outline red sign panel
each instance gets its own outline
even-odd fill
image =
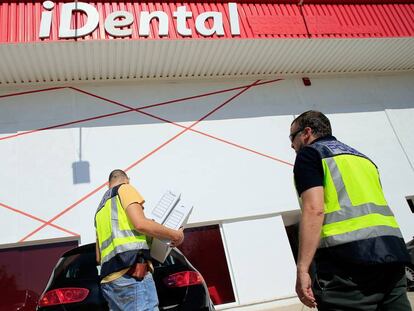
[[[29,2],[0,2],[0,43],[15,43],[70,40],[126,40],[211,39],[280,38],[345,37],[405,37],[414,35],[414,4],[357,4],[339,5],[339,1],[332,0],[327,4],[311,4],[325,1],[303,1],[302,5],[293,1],[281,1],[269,3],[254,1],[247,3],[242,0],[236,2],[212,1],[180,3],[167,1],[163,2],[130,2],[104,1],[100,2],[64,1],[47,1]]]

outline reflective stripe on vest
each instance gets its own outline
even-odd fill
[[[95,219],[95,224],[97,228],[98,239],[101,253],[101,265],[111,260],[116,255],[132,250],[148,249],[145,235],[143,235],[137,232],[130,223],[124,210],[120,202],[117,191],[118,187],[115,190],[114,188],[107,190],[96,213]],[[99,213],[107,213],[103,215],[99,222],[96,221]],[[105,232],[109,225],[109,217],[110,219],[110,233],[108,237],[108,231]],[[107,238],[103,241],[102,241],[105,235]]]
[[[380,184],[378,174],[375,164],[366,157],[343,143],[336,141],[329,141],[326,145],[322,142],[315,142],[316,146],[311,146],[318,151],[322,158],[325,180],[324,189],[325,215],[321,233],[320,248],[335,246],[350,242],[383,236],[394,236],[403,238],[393,213],[386,203]],[[361,191],[361,183],[371,190],[369,192]]]

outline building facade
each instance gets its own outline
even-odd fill
[[[166,189],[177,189],[194,207],[188,226],[185,250],[205,276],[218,309],[262,310],[289,305],[300,308],[295,293],[294,237],[290,230],[299,217],[300,209],[293,182],[292,170],[295,157],[288,138],[290,125],[295,116],[309,109],[321,110],[329,116],[336,137],[369,156],[379,167],[386,196],[407,241],[414,236],[414,210],[409,203],[414,193],[414,139],[412,133],[414,114],[414,3],[410,1],[319,0],[241,1],[146,2],[104,0],[99,2],[63,1],[1,2],[0,7],[0,111],[1,191],[0,195],[2,275],[16,275],[16,288],[39,291],[43,283],[28,286],[26,260],[15,261],[15,252],[22,259],[29,246],[46,247],[52,242],[82,244],[94,242],[93,215],[106,186],[107,176],[115,168],[124,169],[146,200],[145,207],[151,209]],[[222,277],[207,263],[214,259],[226,272]]]

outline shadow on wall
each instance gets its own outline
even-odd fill
[[[83,161],[82,158],[82,129],[80,126],[79,131],[79,161],[73,162],[72,164],[73,184],[77,184],[90,183],[90,165],[88,161]]]
[[[88,161],[78,161],[72,163],[73,180],[73,184],[77,184],[90,183],[90,166]]]

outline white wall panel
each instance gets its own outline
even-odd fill
[[[410,161],[412,167],[414,167],[414,136],[412,135],[414,122],[414,109],[395,109],[391,110],[386,110],[387,115],[396,134],[408,160]],[[411,192],[414,193],[414,188]]]
[[[407,108],[413,108],[414,88],[412,87],[414,84],[414,75],[402,75],[404,74],[396,75],[391,76],[380,76],[375,79],[376,83],[376,87],[375,91],[378,95],[378,97],[383,103],[386,107],[390,109]]]
[[[18,187],[20,188],[18,205],[24,210],[35,214],[44,218],[53,217],[58,206],[62,206],[69,205],[73,199],[72,163],[77,160],[75,152],[76,148],[73,133],[76,129],[63,129],[61,130],[49,131],[36,134],[19,137],[17,153],[19,178]]]
[[[267,214],[294,208],[289,201],[284,199],[285,191],[290,191],[291,197],[294,198],[292,183],[284,183],[276,181],[280,176],[291,179],[291,166],[277,164],[273,161],[233,147],[190,132],[172,143],[161,152],[154,155],[131,173],[147,177],[141,180],[142,190],[149,194],[152,188],[158,191],[160,187],[167,188],[171,186],[182,191],[184,197],[194,203],[195,208],[190,218],[190,222],[216,221],[241,217],[246,217],[258,214]],[[147,202],[149,206],[158,199],[159,195],[157,195]]]
[[[12,243],[16,243],[19,239],[23,237],[23,233],[27,231],[28,232],[34,230],[42,224],[42,223],[29,217],[23,215],[10,210],[4,206],[0,206],[0,216],[2,228],[1,232],[2,236],[2,244]],[[12,207],[17,205],[11,204],[6,206]],[[67,236],[67,233],[64,234]]]
[[[308,87],[304,87],[301,80],[296,80],[297,89],[301,104],[293,108],[296,115],[308,109],[318,109],[327,114],[332,113],[342,113],[363,111],[364,112],[383,110],[384,108],[378,89],[376,79],[372,77],[366,77],[348,78],[324,79],[311,79],[312,86]],[[335,130],[335,123],[333,127]]]
[[[48,221],[66,209],[70,209],[56,219],[56,224],[82,235],[83,244],[94,240],[92,217],[104,188],[95,193],[95,189],[104,184],[109,172],[115,168],[128,168],[133,182],[147,199],[147,209],[155,203],[164,190],[171,187],[181,190],[185,198],[194,203],[195,209],[189,222],[198,224],[274,214],[298,209],[291,170],[295,155],[288,140],[289,127],[294,116],[308,109],[320,109],[331,117],[335,136],[369,155],[379,165],[387,197],[396,213],[407,239],[413,235],[414,222],[404,199],[413,190],[413,169],[406,157],[412,158],[411,120],[414,75],[400,75],[391,76],[312,79],[312,86],[306,88],[300,79],[279,81],[252,87],[193,128],[201,133],[189,131],[163,146],[183,129],[150,116],[133,112],[68,125],[54,129],[1,140],[7,135],[125,110],[115,103],[138,107],[249,85],[255,81],[202,81],[165,83],[115,84],[104,83],[78,86],[83,90],[115,102],[111,102],[70,89],[64,89],[0,98],[0,151],[3,156],[0,166],[2,172],[0,202]],[[156,116],[189,126],[242,90],[238,89],[176,102],[143,110]],[[17,228],[16,222],[6,217],[1,229],[14,234],[0,234],[0,243],[15,243],[39,226],[33,221],[28,222],[35,224]],[[80,161],[80,149],[83,161],[89,162],[90,183],[73,184],[72,164]],[[63,233],[52,228],[40,230],[29,239],[53,238]],[[32,88],[0,89],[1,94],[28,91]],[[3,208],[3,213],[14,218],[17,213]],[[34,200],[35,196],[43,199],[41,204]]]
[[[229,254],[229,259],[232,269],[234,280],[238,295],[240,305],[271,300],[284,297],[295,296],[295,285],[296,267],[281,216],[272,217],[259,219],[224,223],[223,228],[224,236]]]
[[[18,132],[38,129],[68,122],[97,116],[111,113],[122,110],[123,108],[84,94],[68,88],[61,88],[49,90],[45,87],[45,91],[22,95],[11,96],[0,99],[0,106],[1,110],[0,119],[0,138]],[[0,95],[14,94],[22,91],[34,91],[35,89],[28,88],[26,89],[1,90]]]

